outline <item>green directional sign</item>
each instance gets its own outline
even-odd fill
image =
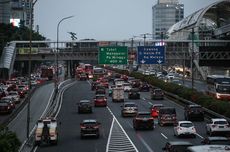
[[[98,60],[99,64],[127,64],[128,58],[128,49],[127,47],[115,46],[109,46],[104,47],[99,47],[99,53]]]

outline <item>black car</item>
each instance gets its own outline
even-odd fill
[[[90,100],[81,100],[78,104],[78,113],[92,113],[92,105]]]
[[[140,93],[138,88],[133,88],[129,91],[128,95],[128,99],[140,99]]]
[[[230,139],[226,138],[228,137],[216,136],[212,136],[214,137],[207,137],[201,141],[202,144],[209,145],[230,145]]]
[[[163,90],[162,90],[158,88],[153,88],[151,92],[151,99],[154,99],[152,100],[157,99],[162,99],[163,101],[164,97],[164,93]]]
[[[10,103],[6,101],[0,100],[0,113],[4,114],[7,113],[8,114],[12,112],[13,110],[13,109]]]
[[[134,118],[133,121],[133,128],[136,130],[141,128],[146,129],[152,129],[150,130],[154,129],[154,121],[153,117],[152,117],[150,112],[138,112]]]
[[[97,88],[95,93],[96,95],[99,94],[106,94],[106,89],[104,88],[99,88],[98,90]]]
[[[142,83],[140,86],[140,91],[144,91],[149,92],[150,90],[150,85],[147,83]]]
[[[80,129],[81,138],[89,136],[93,136],[97,138],[99,138],[100,134],[99,129],[100,124],[97,120],[93,119],[87,119],[83,120],[80,124],[80,127],[81,131]]]
[[[193,144],[189,142],[185,141],[170,141],[168,142],[164,145],[166,146],[161,149],[165,152],[185,152],[187,148],[187,147],[192,146],[193,146]]]
[[[188,121],[196,119],[201,120],[203,121],[204,119],[204,112],[203,108],[199,105],[186,105],[184,109],[184,114],[185,120],[190,120]]]
[[[91,83],[91,90],[95,90],[97,85],[99,85],[101,83],[94,81]]]
[[[162,108],[159,108],[158,119],[158,123],[161,127],[162,126],[166,124],[175,124],[177,123],[176,110],[174,107],[161,107]]]

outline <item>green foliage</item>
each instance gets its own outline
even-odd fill
[[[1,126],[0,127],[0,151],[3,152],[17,152],[19,149],[21,144],[15,133],[12,132],[8,130],[8,128]]]
[[[13,24],[8,24],[0,23],[0,55],[1,53],[1,52],[5,46],[7,42],[13,41],[16,40],[28,41],[30,38],[30,29],[24,26],[20,27],[15,27],[11,25]],[[38,33],[34,31],[32,31],[32,40],[45,40],[46,38]]]
[[[227,117],[230,117],[230,104],[229,102],[217,100],[201,92],[198,92],[197,90],[189,88],[182,86],[180,86],[176,84],[164,82],[164,81],[152,76],[147,76],[137,72],[132,72],[128,74],[126,75],[128,75],[147,82],[153,86],[161,88],[161,89],[166,91],[177,95],[183,98],[193,102],[202,106],[215,112],[223,115]],[[122,73],[124,73],[124,71],[120,70],[115,70],[115,72]]]

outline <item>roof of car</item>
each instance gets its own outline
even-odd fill
[[[222,118],[214,118],[210,120],[214,121],[228,121],[226,119]]]
[[[97,94],[96,97],[99,96],[105,96],[105,94]]]
[[[133,102],[129,101],[131,102],[124,102],[124,104],[134,104],[137,105],[135,104],[137,103]]]
[[[226,137],[220,136],[210,136],[212,137],[208,136],[210,137],[206,137],[206,139],[211,140],[230,140]]]
[[[162,104],[153,104],[152,107],[164,107],[164,105]]]
[[[145,111],[142,111],[138,112],[138,115],[142,115],[147,114],[145,115],[149,114],[150,116],[150,112]]]
[[[86,119],[82,121],[83,123],[96,122],[98,121],[94,119]]]
[[[178,121],[178,124],[185,123],[193,123],[190,121]]]
[[[193,105],[187,105],[190,107],[202,107],[199,105],[191,104]]]
[[[89,100],[81,100],[78,102],[83,103],[87,103],[91,101]]]
[[[194,145],[190,142],[186,141],[171,141],[167,142],[171,144],[169,145]]]
[[[195,146],[192,146],[188,147],[188,151],[189,150],[192,152],[221,152],[230,151],[230,146],[228,145],[199,145]]]

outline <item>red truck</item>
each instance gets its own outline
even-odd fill
[[[48,80],[52,80],[53,78],[53,69],[49,68],[42,68],[41,71],[41,78],[47,78]]]

